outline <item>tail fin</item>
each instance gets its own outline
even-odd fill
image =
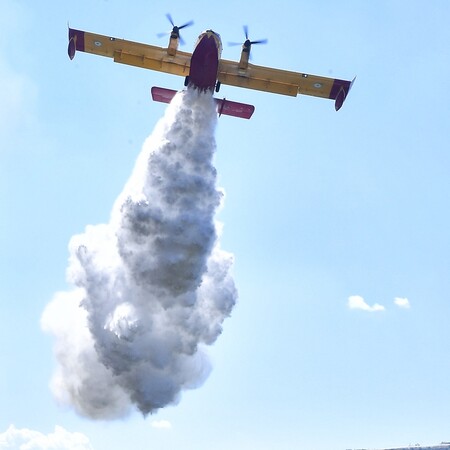
[[[219,116],[223,114],[241,118],[250,119],[254,111],[255,107],[251,105],[235,102],[224,99],[219,99],[215,98],[217,109]],[[174,96],[176,95],[177,91],[169,89],[158,87],[151,87],[152,100],[165,103],[170,103]]]

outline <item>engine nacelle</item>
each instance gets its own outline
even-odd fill
[[[179,38],[176,34],[172,33],[170,37],[169,44],[167,50],[168,55],[173,56],[175,56],[177,52],[179,44]]]

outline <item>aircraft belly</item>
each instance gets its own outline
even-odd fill
[[[213,90],[217,80],[218,66],[219,62],[218,57],[218,49],[214,38],[212,37],[205,36],[199,43],[195,49],[191,59],[189,78],[189,83],[202,90],[206,90],[208,89]]]

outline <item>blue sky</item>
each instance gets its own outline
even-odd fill
[[[450,64],[448,58],[450,7],[446,1],[316,1],[253,5],[248,2],[172,2],[170,6],[141,1],[98,0],[70,2],[0,0],[0,196],[2,211],[0,226],[0,341],[0,447],[8,429],[16,435],[31,429],[39,442],[51,441],[62,429],[84,448],[230,449],[313,449],[378,448],[416,443],[431,444],[450,439],[450,334],[448,324],[450,283],[449,144]],[[253,47],[253,63],[345,79],[358,78],[347,101],[337,114],[331,101],[305,97],[292,98],[222,86],[221,96],[256,105],[251,121],[222,117],[216,129],[218,182],[226,191],[225,204],[218,217],[224,225],[221,246],[236,256],[233,274],[239,293],[238,302],[216,343],[208,349],[214,370],[201,388],[184,392],[180,402],[144,419],[138,412],[117,421],[90,421],[57,404],[48,386],[56,364],[52,352],[54,340],[40,329],[40,316],[56,292],[67,289],[66,274],[69,239],[90,224],[107,223],[113,205],[130,174],[143,143],[165,111],[166,105],[151,102],[150,89],[153,85],[181,90],[183,79],[116,64],[112,60],[79,53],[72,62],[67,57],[67,21],[75,28],[163,46],[167,43],[155,35],[171,28],[164,15],[169,11],[178,24],[194,19],[195,25],[182,31],[186,51],[191,51],[199,32],[210,27],[222,35],[225,59],[238,59],[240,50],[225,43],[243,39],[242,25],[248,24],[252,39],[268,38],[268,45]]]

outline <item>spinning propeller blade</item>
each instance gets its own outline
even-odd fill
[[[181,44],[185,43],[181,36],[180,35],[180,30],[184,28],[188,27],[194,24],[192,20],[180,26],[176,26],[173,20],[171,15],[167,12],[166,16],[168,20],[171,24],[173,28],[172,28],[171,32],[158,33],[157,35],[158,37],[162,37],[170,34],[172,36],[170,37],[178,38]]]
[[[250,51],[250,47],[254,44],[265,44],[269,41],[266,39],[251,41],[249,38],[248,26],[244,24],[243,28],[245,37],[245,40],[243,44],[242,43],[230,42],[228,44],[229,46],[242,45]]]

